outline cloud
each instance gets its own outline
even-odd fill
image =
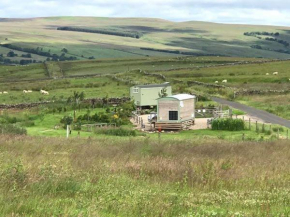
[[[149,0],[145,1],[127,0],[39,0],[13,0],[0,0],[0,17],[15,18],[43,17],[46,16],[75,16],[118,17],[150,17],[166,19],[174,21],[188,21],[193,20],[228,23],[244,23],[253,24],[280,25],[290,26],[290,5],[285,4],[285,0],[263,0],[263,2],[256,0],[168,0]]]

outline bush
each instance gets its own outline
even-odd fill
[[[101,134],[117,136],[136,136],[137,134],[135,130],[131,130],[122,128],[101,128],[103,129],[99,129],[95,131],[97,134]]]
[[[284,132],[284,128],[282,127],[274,127],[272,129],[274,132],[278,132],[279,129],[279,132]]]
[[[234,119],[229,118],[225,119],[216,119],[212,121],[212,130],[223,130],[234,131],[238,131],[245,130],[245,122],[243,120],[239,119]]]
[[[2,124],[4,125],[0,125],[0,133],[6,134],[19,135],[26,135],[27,133],[26,129],[20,127],[16,125],[10,124]]]

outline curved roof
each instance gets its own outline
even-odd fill
[[[137,85],[133,87],[146,88],[163,87],[166,87],[171,86],[169,82],[167,82],[160,84],[156,84],[142,85]]]
[[[165,97],[164,98],[173,98],[181,101],[184,100],[197,98],[193,95],[187,94],[176,94],[178,95],[174,95]],[[162,98],[158,98],[161,99],[162,99]]]

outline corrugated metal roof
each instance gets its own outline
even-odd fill
[[[168,82],[166,83],[161,84],[157,84],[143,85],[136,85],[135,87],[143,88],[147,88],[160,87],[165,87],[170,86],[170,83]]]
[[[167,98],[174,98],[181,101],[184,100],[197,98],[195,96],[188,94],[176,94],[178,95],[174,95],[166,97]]]

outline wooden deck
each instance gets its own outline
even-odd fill
[[[194,120],[189,120],[187,121],[186,121],[178,123],[169,123],[163,122],[155,123],[155,129],[157,130],[161,129],[162,130],[182,130],[187,129],[192,125],[194,124]]]

